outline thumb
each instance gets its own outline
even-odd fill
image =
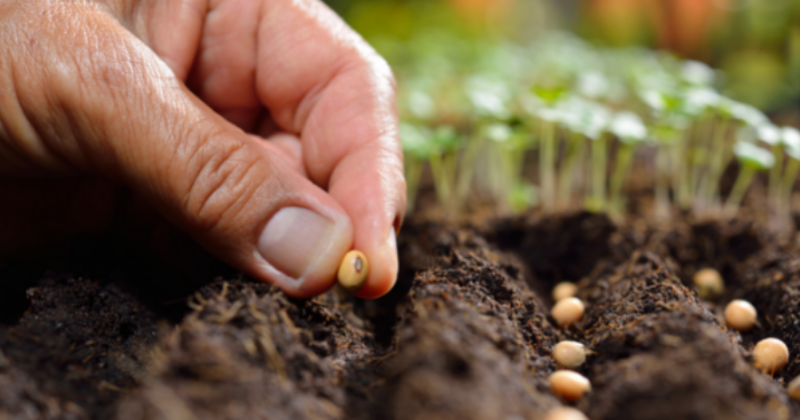
[[[284,159],[216,114],[177,81],[170,69],[130,33],[102,13],[82,11],[80,20],[56,16],[50,24],[44,23],[29,36],[60,43],[9,65],[19,106],[15,121],[25,120],[25,124],[4,124],[12,128],[10,138],[39,167],[57,170],[79,169],[120,181],[151,201],[169,220],[187,232],[211,253],[258,279],[276,284],[291,296],[308,297],[324,292],[334,283],[336,270],[343,255],[352,247],[352,223],[335,200],[291,167]],[[58,28],[66,22],[81,22],[82,28]],[[26,77],[12,77],[26,68]]]

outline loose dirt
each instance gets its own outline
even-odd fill
[[[224,270],[215,280],[187,281],[145,254],[123,247],[110,258],[90,253],[81,258],[65,257],[71,264],[46,261],[6,264],[0,271],[0,419],[536,419],[565,402],[552,395],[546,378],[557,369],[550,350],[561,339],[584,343],[590,354],[578,371],[591,380],[593,391],[574,405],[593,419],[800,419],[800,407],[786,393],[785,384],[800,373],[800,254],[792,241],[780,241],[743,219],[727,223],[680,218],[668,224],[633,219],[619,226],[603,215],[581,212],[550,216],[536,214],[455,227],[420,218],[408,221],[399,239],[401,271],[396,289],[385,298],[365,303],[336,288],[312,300],[289,299],[275,288]],[[576,282],[587,310],[580,322],[567,328],[558,328],[550,315],[552,286],[564,280]],[[754,368],[750,351],[764,337],[778,337],[790,347],[790,364],[771,378]],[[737,298],[749,300],[758,310],[758,325],[745,335],[726,328],[722,316],[725,304]],[[725,293],[714,302],[701,300],[691,284],[693,273],[707,266],[721,271],[726,283]],[[99,238],[92,249],[102,248],[107,239]]]

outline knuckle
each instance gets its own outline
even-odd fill
[[[209,134],[204,140],[198,142],[182,154],[188,154],[185,167],[187,178],[183,186],[181,208],[193,229],[199,229],[204,232],[212,231],[234,219],[245,211],[247,204],[260,188],[264,186],[264,180],[270,178],[266,170],[268,166],[260,163],[260,154],[253,150],[247,143],[229,138],[219,139],[227,134],[218,132]]]

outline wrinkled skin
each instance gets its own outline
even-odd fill
[[[397,130],[394,81],[388,66],[372,49],[321,2],[314,0],[11,0],[0,4],[0,256],[12,257],[52,245],[79,232],[98,232],[120,225],[164,254],[175,251],[185,233],[209,252],[255,278],[280,285],[290,295],[305,297],[321,293],[332,285],[341,254],[352,248],[364,251],[371,263],[370,277],[357,295],[371,299],[387,292],[394,285],[397,269],[395,238],[405,207],[405,189]],[[271,267],[258,252],[259,236],[275,213],[285,207],[302,207],[333,221],[337,229],[329,248],[315,256],[320,262],[298,282]]]

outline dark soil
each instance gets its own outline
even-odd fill
[[[187,279],[127,246],[109,247],[102,237],[78,257],[69,254],[56,264],[53,260],[6,265],[0,272],[0,419],[537,419],[563,402],[551,394],[546,377],[556,369],[550,349],[563,338],[583,342],[592,352],[580,371],[592,381],[593,391],[575,405],[592,419],[800,419],[800,406],[788,398],[784,384],[800,373],[800,254],[794,246],[780,244],[751,223],[678,220],[666,225],[636,219],[619,226],[603,215],[582,212],[557,216],[532,215],[460,227],[419,220],[409,222],[399,239],[401,271],[396,289],[385,298],[365,303],[337,289],[311,300],[291,300],[275,288],[223,271],[215,281]],[[563,280],[577,281],[588,311],[578,325],[558,329],[549,316],[552,285]],[[772,378],[754,369],[750,353],[756,342],[765,336],[784,339],[792,355],[790,364]],[[720,318],[725,304],[736,297],[750,300],[759,311],[759,327],[744,335],[726,329]],[[725,276],[727,291],[717,302],[701,301],[691,287],[691,276],[702,267],[717,267]]]

